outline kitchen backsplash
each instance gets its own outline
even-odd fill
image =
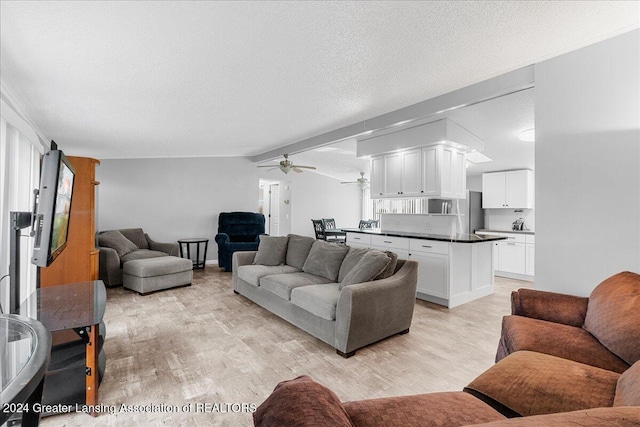
[[[381,222],[380,226],[382,231],[414,232],[423,233],[447,235],[455,234],[458,226],[456,222],[457,216],[451,215],[408,214],[381,214]]]
[[[511,230],[512,224],[515,221],[519,218],[524,218],[524,229],[526,230],[535,231],[535,214],[533,209],[526,209],[521,212],[514,212],[514,210],[508,209],[485,209],[485,229],[500,230]]]

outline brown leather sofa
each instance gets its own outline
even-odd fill
[[[367,400],[343,403],[328,389],[305,376],[281,383],[254,414],[254,424],[259,427],[278,426],[447,426],[481,425],[486,426],[601,426],[605,425],[640,426],[640,274],[623,272],[609,278],[596,287],[588,298],[522,289],[512,294],[512,315],[504,318],[496,364],[470,383],[462,392],[448,392]]]
[[[619,373],[623,372],[640,359],[640,275],[630,272],[622,272],[605,280],[594,289],[588,298],[528,289],[521,289],[512,293],[512,315],[503,317],[501,337],[496,357],[496,363],[513,352],[524,350],[539,352],[582,363]]]
[[[295,426],[299,427],[324,426],[389,427],[472,426],[563,426],[574,425],[592,427],[608,425],[625,426],[640,426],[640,362],[621,374],[539,353],[522,351],[512,354],[485,372],[461,392],[445,392],[357,401],[342,403],[331,390],[305,376],[278,384],[271,395],[259,406],[253,416],[255,427]]]

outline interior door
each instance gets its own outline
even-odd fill
[[[279,236],[279,221],[280,223],[279,214],[279,198],[279,183],[269,184],[269,216],[267,219],[269,223],[269,234],[273,236]]]

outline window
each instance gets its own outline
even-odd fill
[[[46,149],[31,126],[24,120],[2,99],[2,115],[0,119],[0,180],[2,184],[0,190],[0,277],[9,273],[10,245],[10,211],[31,211],[33,207],[33,190],[39,187],[40,159]],[[35,289],[37,273],[36,267],[30,263],[30,257],[33,247],[33,239],[29,237],[22,237],[20,258],[21,276],[21,287],[20,291],[22,300]],[[0,301],[4,313],[8,312],[9,306],[9,277],[0,282]],[[30,229],[23,229],[21,235],[28,236]]]
[[[428,213],[428,199],[371,199],[370,194],[370,189],[366,188],[363,192],[363,212],[362,219],[374,219],[379,220],[381,214],[388,213],[400,213],[413,214]]]

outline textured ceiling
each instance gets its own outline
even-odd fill
[[[639,2],[193,2],[4,2],[0,3],[0,70],[2,79],[47,138],[55,139],[67,153],[102,158],[253,155],[384,113],[460,88],[614,35],[637,26],[639,19]]]

